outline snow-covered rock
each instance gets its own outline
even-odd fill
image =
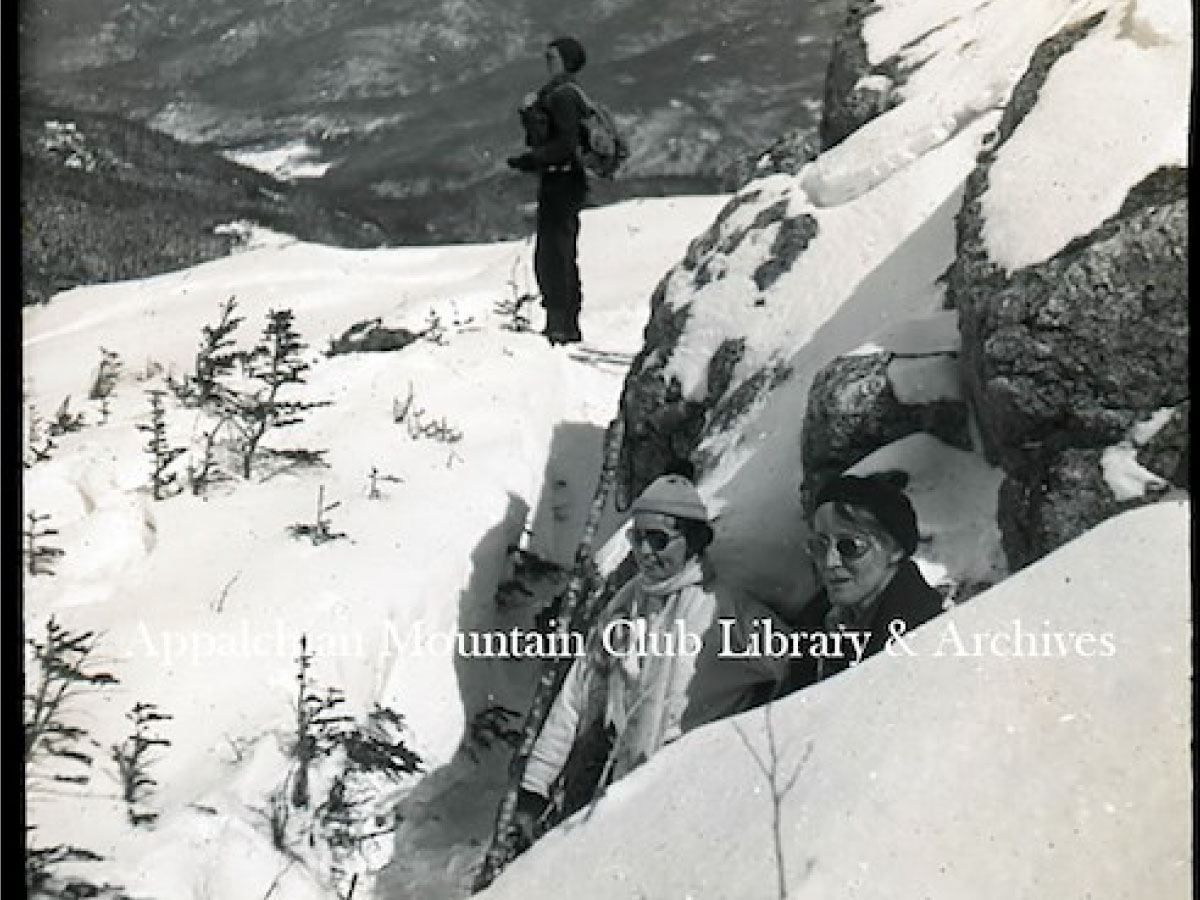
[[[820,144],[825,150],[835,146],[863,125],[887,109],[887,95],[879,89],[886,83],[890,88],[895,74],[894,67],[884,65],[872,66],[862,29],[865,16],[875,10],[873,0],[852,0],[848,5],[846,19],[834,38],[829,66],[826,75],[820,130]]]
[[[831,120],[822,153],[793,174],[784,170],[745,185],[655,292],[645,345],[628,377],[621,403],[627,426],[621,474],[627,499],[649,483],[673,457],[690,457],[721,501],[725,539],[752,557],[741,569],[772,570],[768,555],[791,549],[783,540],[758,556],[754,539],[799,515],[792,491],[760,496],[738,473],[768,467],[778,479],[805,484],[871,450],[869,438],[849,453],[810,453],[821,472],[809,473],[797,445],[822,446],[839,427],[828,399],[849,392],[854,377],[833,377],[828,367],[858,367],[862,361],[835,363],[875,333],[908,326],[914,331],[947,307],[960,311],[963,375],[958,384],[945,364],[902,363],[890,375],[968,397],[991,460],[1019,478],[1032,496],[1043,479],[1029,449],[1046,442],[1101,449],[1154,409],[1179,404],[1186,396],[1186,152],[1189,34],[1166,26],[1190,21],[1179,3],[1024,1],[1007,6],[977,1],[895,0],[852,6],[831,69],[826,114]],[[786,412],[815,402],[806,437],[780,432]],[[864,114],[853,96],[878,95],[884,74],[890,78],[889,98]],[[775,595],[785,589],[764,574],[749,589]],[[1063,535],[1076,535],[1096,520],[1082,515]],[[1014,566],[1032,558],[1012,547]],[[1038,539],[1033,556],[1051,547]],[[809,390],[824,369],[817,396]]]
[[[960,384],[957,347],[952,351],[900,355],[890,350],[858,352],[839,357],[819,372],[810,392],[803,427],[802,446],[805,494],[812,494],[826,478],[841,473],[874,450],[911,433],[924,431],[962,449],[970,449],[968,411]]]
[[[1007,470],[1015,483],[1006,488],[1001,509],[1010,560],[1019,566],[1089,528],[1120,505],[1099,474],[1097,453],[1154,411],[1179,404],[1188,397],[1187,91],[1190,78],[1189,32],[1169,32],[1164,23],[1178,21],[1171,4],[1114,4],[1043,42],[1016,90],[993,143],[970,180],[959,227],[959,254],[948,276],[948,299],[961,313],[965,376],[986,451]]]

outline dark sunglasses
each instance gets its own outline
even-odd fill
[[[835,548],[840,559],[845,562],[853,562],[864,557],[874,549],[874,543],[866,537],[854,535],[840,535],[835,538],[828,535],[816,535],[808,540],[807,545],[808,551],[814,560],[823,560],[827,558],[830,548]]]
[[[627,533],[631,544],[636,547],[643,543],[647,544],[654,552],[660,552],[666,549],[675,539],[681,535],[663,530],[630,528]]]

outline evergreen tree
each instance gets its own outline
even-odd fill
[[[81,748],[87,731],[66,721],[69,702],[88,687],[116,684],[118,680],[109,673],[94,671],[90,664],[96,641],[95,632],[75,633],[58,624],[52,616],[47,622],[43,639],[30,638],[26,641],[32,651],[34,670],[29,677],[33,687],[24,697],[24,756],[27,774],[34,771],[38,763],[46,761],[63,762],[89,770],[92,756]],[[88,774],[66,774],[56,771],[52,776],[55,781],[87,782]]]
[[[178,484],[177,473],[168,471],[174,460],[187,451],[185,447],[171,447],[167,441],[165,422],[165,411],[162,401],[165,391],[156,389],[148,391],[151,405],[151,422],[147,424],[138,424],[136,429],[149,433],[149,437],[144,449],[150,454],[152,461],[152,492],[155,500],[161,500],[182,490],[182,486]]]
[[[231,296],[220,308],[220,319],[215,326],[203,326],[201,344],[195,359],[195,369],[193,378],[196,388],[196,401],[200,406],[208,403],[219,391],[219,378],[231,372],[243,354],[231,349],[234,345],[233,333],[244,319],[234,314],[237,306],[235,297]]]
[[[149,773],[152,750],[169,746],[171,742],[157,734],[155,730],[157,723],[170,720],[173,716],[159,711],[154,703],[137,702],[126,716],[133,724],[133,731],[122,743],[111,747],[111,755],[118,768],[122,786],[122,795],[127,807],[127,813],[130,823],[135,826],[152,823],[157,817],[157,813],[146,810],[143,805],[157,782]]]
[[[42,526],[50,519],[49,514],[39,514],[31,509],[26,512],[27,526],[23,533],[26,570],[30,576],[53,575],[52,561],[64,555],[64,550],[45,544],[43,539],[59,535],[57,529]]]
[[[270,310],[261,341],[249,355],[249,369],[251,378],[259,383],[259,388],[234,398],[236,416],[234,420],[241,434],[242,477],[249,478],[262,441],[270,430],[298,424],[303,421],[303,413],[326,403],[286,400],[280,397],[285,388],[305,384],[304,373],[311,367],[300,355],[307,348],[294,328],[292,310]],[[309,451],[287,451],[311,459],[317,459],[320,455]]]

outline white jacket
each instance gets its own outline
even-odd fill
[[[575,660],[550,711],[526,765],[521,787],[548,797],[583,726],[590,696],[602,695],[604,720],[615,729],[612,778],[618,779],[683,733],[684,716],[699,658],[711,659],[710,645],[719,611],[718,598],[704,585],[704,572],[699,560],[692,560],[680,573],[664,582],[648,585],[639,574],[622,588],[600,617],[586,656]],[[771,666],[753,675],[760,683],[779,678],[784,670]],[[739,710],[713,707],[714,712],[688,724],[688,728]],[[710,669],[720,678],[727,669]]]

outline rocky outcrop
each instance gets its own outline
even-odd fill
[[[1039,90],[1055,62],[1101,21],[1097,15],[1041,45],[1001,122],[993,147],[981,155],[980,165],[970,179],[958,227],[958,258],[948,274],[947,302],[960,311],[964,376],[988,458],[1004,467],[1012,481],[1003,492],[1000,515],[1011,564],[1025,565],[1125,507],[1104,485],[1098,458],[1103,449],[1124,439],[1133,425],[1161,408],[1177,406],[1188,398],[1187,170],[1163,167],[1132,189],[1118,213],[1043,262],[1008,271],[987,255],[980,199],[988,189],[990,165],[1037,101]],[[1170,439],[1174,460],[1186,456],[1186,438],[1177,434]]]
[[[1102,450],[1067,449],[1050,457],[1042,467],[1021,477],[1009,477],[1002,483],[998,507],[998,517],[1005,550],[1011,567],[1020,568],[1045,555],[1046,549],[1062,545],[1108,518],[1115,511],[1116,499],[1104,480],[1101,464]]]
[[[951,297],[961,310],[968,376],[989,453],[1014,467],[1039,446],[1065,441],[1076,446],[1100,446],[1118,439],[1139,417],[1157,408],[1176,405],[1187,397],[1187,218],[1186,173],[1171,169],[1151,176],[1158,188],[1177,188],[1170,202],[1140,206],[1134,196],[1118,216],[1047,262],[1009,275],[994,269],[966,283],[958,281]]]
[[[683,260],[661,280],[651,299],[651,318],[645,330],[643,348],[633,361],[620,403],[626,424],[617,488],[619,505],[626,504],[676,460],[688,459],[703,469],[706,461],[696,450],[703,435],[714,428],[727,429],[767,391],[788,376],[787,366],[777,363],[762,366],[733,386],[734,371],[746,352],[743,338],[727,338],[716,344],[705,364],[704,390],[698,395],[686,396],[678,377],[669,370],[672,358],[690,318],[693,304],[703,302],[702,291],[726,276],[731,258],[751,236],[773,229],[770,250],[752,272],[752,284],[765,293],[787,272],[817,232],[816,222],[808,215],[789,216],[787,198],[766,204],[758,191],[752,190],[733,196],[710,227],[691,244]],[[761,206],[746,225],[733,223],[736,213]],[[761,306],[766,299],[760,294],[753,302]]]
[[[708,430],[726,430],[764,394],[788,376],[787,367],[779,365],[763,367],[730,391],[733,373],[744,351],[744,343],[738,339],[725,339],[708,362],[704,396],[700,399],[684,398],[679,380],[666,372],[668,353],[642,353],[634,364],[639,370],[639,378],[627,380],[620,407],[626,422],[626,431],[620,454],[616,488],[619,507],[624,508],[652,481],[682,460],[688,460],[702,473],[713,461],[697,450],[701,439]],[[654,330],[663,342],[654,345],[661,349],[669,345],[670,327],[661,327]],[[664,314],[661,319],[670,320],[672,316]]]
[[[818,228],[816,219],[808,213],[793,217],[784,217],[781,221],[767,258],[757,267],[753,275],[754,283],[760,292],[768,290],[789,270],[817,233]],[[755,302],[766,302],[760,297]]]
[[[690,244],[687,253],[678,268],[692,273],[694,287],[701,288],[724,274],[724,262],[737,248],[747,235],[748,229],[728,229],[727,223],[741,206],[754,202],[760,196],[755,190],[734,196],[721,211],[710,227]],[[655,319],[660,313],[659,307],[670,285],[670,274],[659,285],[651,302],[651,328],[655,327]],[[762,216],[767,215],[782,217],[785,211],[777,204],[755,218],[755,225],[769,224]],[[647,344],[651,337],[648,333]]]
[[[822,117],[819,129],[821,147],[824,151],[838,144],[863,125],[890,107],[896,67],[890,61],[872,68],[862,30],[862,21],[876,9],[875,0],[850,0],[845,23],[835,37],[826,77]]]
[[[806,164],[816,158],[820,152],[819,138],[812,130],[798,129],[789,132],[773,143],[764,151],[741,158],[731,165],[723,179],[727,189],[734,191],[739,190],[753,180],[776,174],[796,175]]]
[[[906,396],[903,389],[897,391],[897,382],[919,378],[928,371],[929,380],[945,380],[944,373],[956,374],[957,360],[953,354],[937,354],[903,357],[887,351],[869,354],[844,356],[833,361],[816,376],[809,395],[802,435],[803,484],[802,493],[805,509],[811,496],[824,480],[843,471],[885,445],[915,432],[926,432],[959,449],[970,449],[967,405],[957,390],[956,377],[949,389],[922,396]]]
[[[1031,221],[1017,253],[1012,236],[1041,195],[1017,190],[1024,178],[1065,187],[1063,196],[1095,197],[1096,162],[1075,174],[1050,155],[1042,166],[1027,139],[1055,143],[1046,116],[1064,115],[1063,98],[1083,89],[1084,81],[1064,85],[1060,77],[1082,79],[1097,51],[1138,33],[1140,53],[1169,45],[1173,19],[1148,9],[1141,18],[1115,6],[1034,42],[1063,20],[1045,11],[1044,29],[983,53],[996,30],[996,11],[970,6],[980,20],[923,18],[907,32],[889,18],[873,64],[865,42],[869,17],[896,12],[873,2],[852,0],[830,64],[819,158],[801,139],[775,163],[761,158],[763,177],[742,189],[659,287],[643,350],[626,380],[622,492],[633,496],[677,457],[688,456],[702,476],[718,464],[717,454],[769,439],[780,418],[734,427],[756,405],[805,404],[804,434],[789,449],[772,448],[771,469],[803,468],[804,490],[910,433],[925,432],[959,449],[975,434],[983,455],[1009,478],[999,515],[1010,565],[1023,566],[1117,511],[1159,496],[1150,484],[1188,485],[1187,171],[1161,115],[1140,140],[1158,160],[1139,170],[1114,149],[1122,186],[1141,182],[1082,215]],[[870,306],[883,319],[927,314],[915,300],[937,294],[959,318],[953,356],[959,363],[954,396],[908,398],[896,390],[897,371],[929,366],[944,373],[947,360],[909,359],[887,346],[855,351],[843,327]],[[938,248],[897,241],[899,210],[872,209],[873,198],[911,178],[915,191],[960,189],[917,169],[933,153],[947,153],[948,141],[972,144],[959,170],[966,183],[922,228],[957,211],[955,233]],[[925,68],[954,67],[963,90],[938,93],[914,75]],[[911,278],[912,268],[944,252],[948,269],[925,284]],[[1122,465],[1146,471],[1114,489],[1110,450],[1120,444]],[[972,71],[971,61],[1000,59],[1006,60],[1002,75]],[[1145,442],[1134,433],[1173,410],[1173,418]],[[1067,127],[1065,147],[1086,146],[1087,136]],[[1116,116],[1101,124],[1107,139],[1119,143]],[[839,277],[841,267],[853,257],[860,281]],[[881,290],[885,275],[900,274],[906,286]],[[867,264],[859,250],[891,247]],[[896,165],[876,166],[879,152],[894,153]],[[862,222],[861,232],[838,231],[848,221]],[[979,126],[974,136],[961,130],[964,120]]]
[[[688,265],[686,261],[661,280],[651,299],[651,317],[645,331],[643,347],[632,363],[632,371],[638,372],[638,377],[627,379],[619,406],[626,422],[616,482],[617,504],[622,509],[675,459],[688,458],[703,427],[705,415],[704,404],[684,398],[678,380],[667,375],[665,371],[671,349],[677,344],[690,312],[690,303],[675,308],[665,301],[673,276]],[[718,218],[708,233],[717,230],[722,219]],[[690,249],[688,259],[694,257]]]

